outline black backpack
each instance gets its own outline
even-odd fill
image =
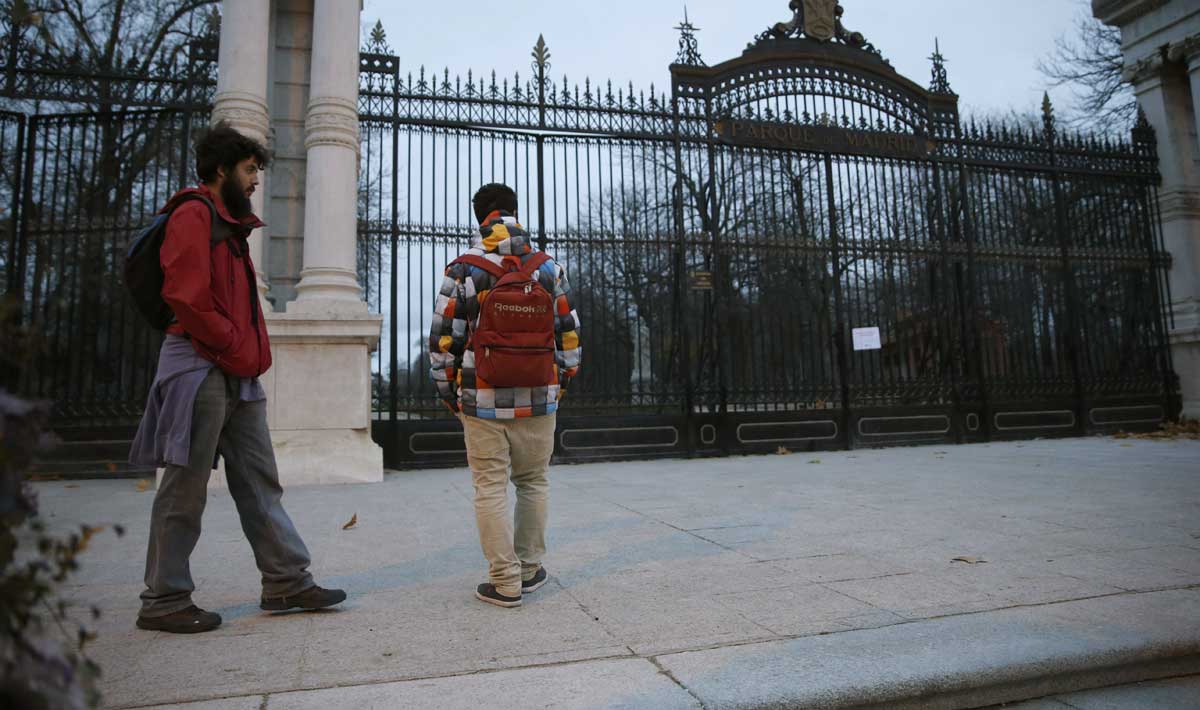
[[[158,215],[134,239],[127,251],[124,262],[124,281],[136,308],[153,328],[164,331],[174,320],[174,314],[161,295],[164,279],[160,258],[160,252],[169,218],[179,206],[190,200],[200,200],[209,208],[212,218],[211,245],[215,246],[231,236],[232,230],[220,219],[212,202],[203,196],[194,194],[186,197],[168,213]]]

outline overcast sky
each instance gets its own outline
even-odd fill
[[[390,46],[401,57],[402,71],[449,68],[452,74],[496,71],[502,76],[529,75],[530,51],[541,32],[551,50],[552,75],[559,80],[565,72],[574,84],[588,75],[594,82],[608,80],[625,87],[631,80],[636,89],[669,88],[669,66],[678,50],[676,29],[685,12],[683,0],[446,0],[429,3],[365,0],[363,16],[364,30],[382,19]],[[926,86],[935,37],[948,61],[949,78],[965,112],[985,114],[1037,110],[1047,83],[1035,68],[1037,60],[1052,50],[1056,37],[1071,31],[1075,18],[1089,6],[1083,0],[844,0],[846,27],[863,33],[901,73]],[[710,65],[738,56],[753,37],[772,24],[789,18],[788,0],[686,0],[690,21],[701,29],[699,40],[703,58]],[[1072,102],[1069,88],[1050,91],[1061,112]]]

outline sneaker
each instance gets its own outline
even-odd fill
[[[522,603],[522,598],[520,595],[513,597],[500,594],[491,582],[478,585],[476,596],[479,600],[502,607],[509,608],[519,607]]]
[[[285,611],[293,609],[314,610],[330,607],[345,601],[348,595],[341,589],[326,589],[315,585],[295,595],[276,597],[262,597],[260,608],[266,611]]]
[[[522,581],[522,593],[527,594],[535,591],[541,588],[548,580],[548,575],[544,567],[540,567],[534,577],[528,580]]]
[[[187,608],[164,616],[154,617],[144,617],[139,615],[136,622],[137,628],[145,630],[162,631],[170,633],[185,634],[200,633],[214,630],[222,624],[222,618],[216,613],[205,611],[193,605]]]

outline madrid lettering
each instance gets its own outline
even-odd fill
[[[933,149],[931,141],[925,135],[867,131],[831,126],[814,126],[742,120],[717,121],[713,125],[714,134],[724,142],[736,145],[750,145],[866,155],[904,157],[926,157]]]

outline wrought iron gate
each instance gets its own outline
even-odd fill
[[[360,105],[363,138],[359,265],[369,301],[388,321],[375,362],[375,433],[392,467],[459,463],[463,454],[461,435],[428,382],[425,338],[440,270],[465,247],[474,230],[468,201],[476,187],[491,180],[510,183],[522,198],[521,220],[570,272],[583,324],[585,363],[560,413],[559,459],[701,455],[1063,435],[1154,426],[1178,411],[1177,389],[1165,336],[1166,266],[1156,211],[1157,161],[1152,133],[1143,118],[1128,140],[1079,136],[1058,128],[1047,99],[1041,125],[963,125],[939,53],[928,90],[899,75],[869,42],[835,22],[830,37],[807,35],[802,9],[792,20],[767,30],[738,58],[708,68],[697,52],[692,26],[684,22],[670,93],[551,81],[549,52],[543,40],[534,48],[533,79],[401,73],[380,26],[362,55]],[[879,328],[878,348],[855,349],[854,329]]]
[[[4,353],[2,385],[23,395],[53,401],[57,429],[99,427],[120,429],[137,423],[155,370],[161,334],[146,326],[129,301],[120,272],[126,245],[175,190],[195,182],[192,133],[208,123],[215,83],[219,28],[211,18],[205,30],[188,42],[173,64],[155,65],[148,75],[132,63],[99,68],[84,65],[76,55],[54,63],[18,32],[7,32],[0,95],[4,109],[0,114],[0,218],[7,240],[4,258],[3,326],[29,333],[21,353]]]

